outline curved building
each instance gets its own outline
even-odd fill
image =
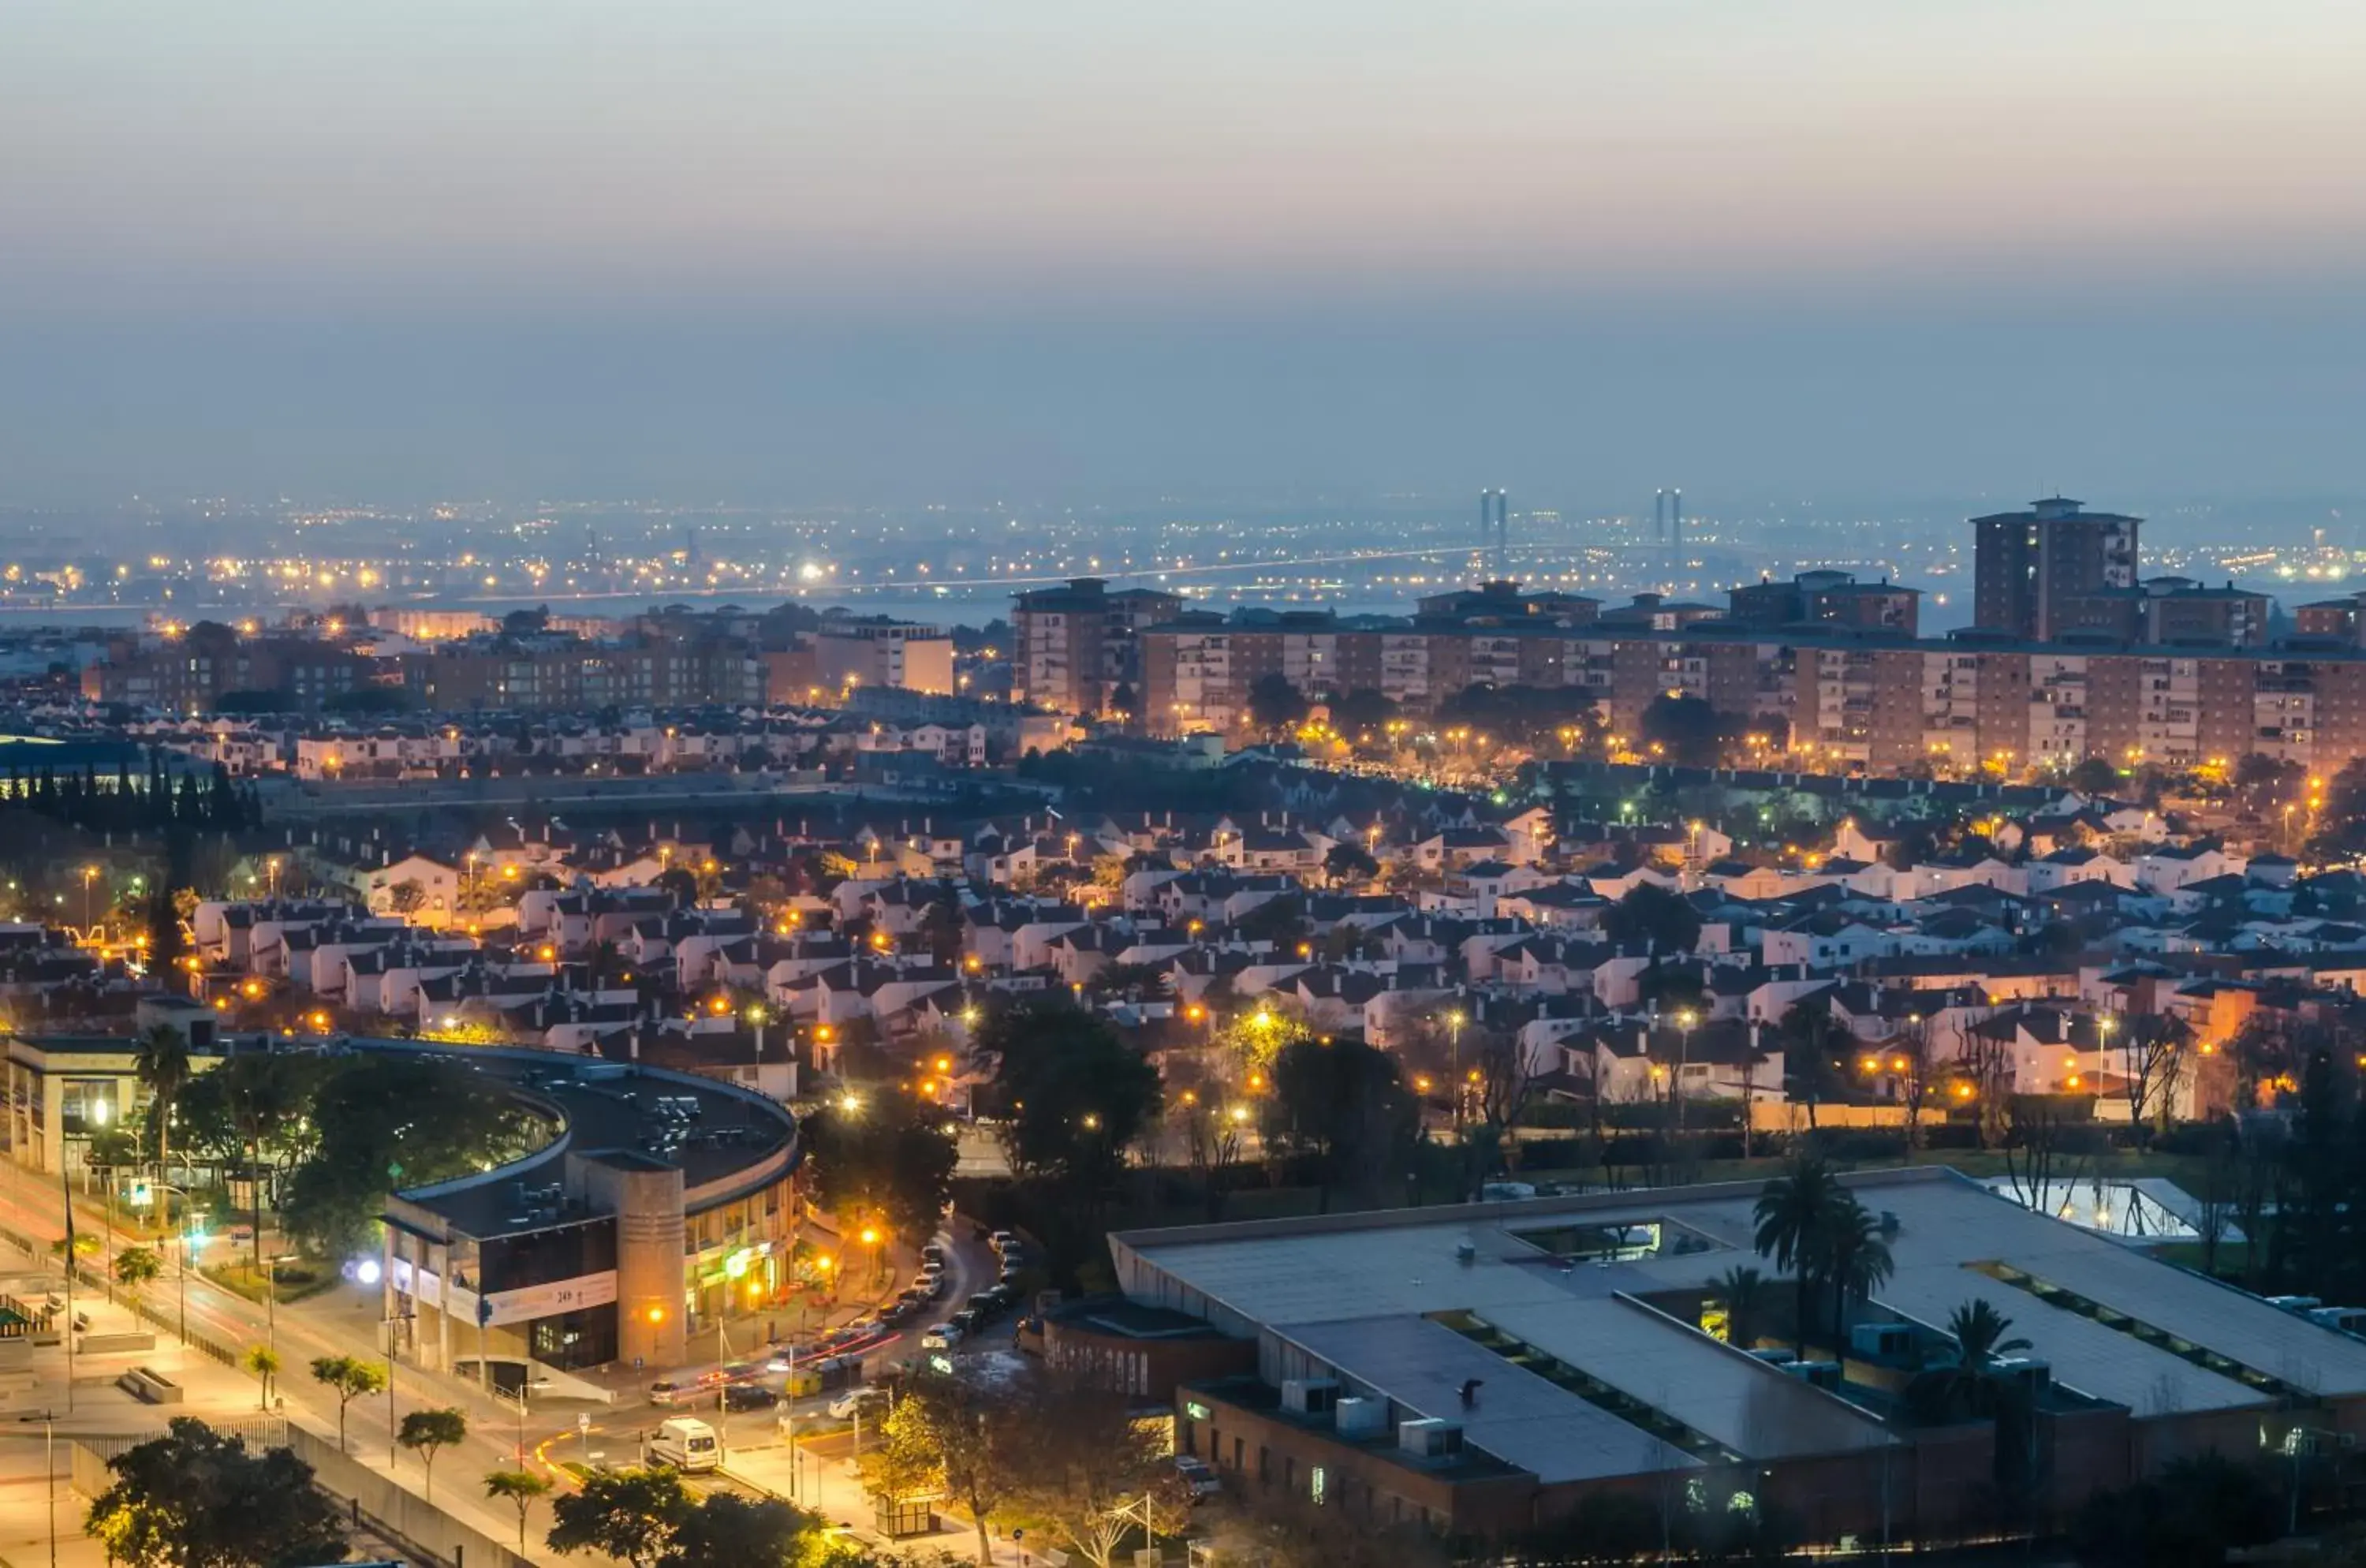
[[[788,1286],[796,1219],[794,1181],[802,1156],[794,1117],[772,1099],[710,1078],[538,1050],[472,1049],[376,1040],[355,1048],[444,1056],[501,1078],[521,1100],[551,1119],[555,1136],[532,1155],[479,1174],[395,1192],[385,1204],[385,1316],[421,1365],[450,1371],[459,1362],[531,1360],[564,1370],[621,1362],[658,1370],[689,1361],[691,1337],[727,1311],[762,1311]]]

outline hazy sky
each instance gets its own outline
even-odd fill
[[[2353,418],[2366,387],[2365,7],[2325,0],[1202,0],[1178,6],[1111,0],[7,0],[0,40],[0,502],[178,491],[681,495],[816,502],[1189,491],[1461,489],[1496,481],[1578,502],[1679,478],[1695,494],[2191,487],[2219,494],[2355,487]]]

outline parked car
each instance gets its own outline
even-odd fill
[[[1175,1466],[1190,1497],[1195,1502],[1218,1494],[1222,1489],[1221,1480],[1214,1470],[1203,1461],[1185,1454],[1175,1459]]]
[[[981,1314],[966,1307],[950,1315],[948,1322],[962,1331],[964,1336],[975,1333],[982,1324]]]
[[[649,1399],[652,1405],[670,1406],[685,1403],[696,1394],[695,1384],[687,1384],[672,1380],[660,1380],[652,1383],[649,1390]]]
[[[924,1245],[920,1249],[922,1258],[927,1261],[942,1265],[946,1258],[946,1251],[942,1244],[932,1241]]]
[[[725,1409],[731,1411],[749,1411],[772,1408],[777,1403],[775,1393],[762,1384],[736,1382],[727,1386],[723,1394]]]
[[[990,1244],[997,1253],[1005,1252],[1011,1247],[1019,1244],[1020,1238],[1011,1231],[1006,1229],[994,1231],[988,1239]]]
[[[922,1347],[928,1349],[948,1350],[956,1347],[967,1337],[963,1325],[948,1322],[933,1325],[923,1335]]]
[[[866,1416],[872,1416],[873,1406],[884,1408],[886,1403],[885,1391],[875,1388],[865,1387],[848,1391],[830,1403],[827,1409],[829,1417],[839,1420],[851,1420],[859,1411]]]

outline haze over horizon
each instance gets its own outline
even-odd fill
[[[1701,494],[2022,499],[2056,485],[2094,497],[2292,498],[2357,493],[2349,415],[2366,389],[2366,216],[2353,187],[2366,118],[2347,68],[2366,51],[2366,15],[2330,4],[2169,5],[1587,4],[1204,6],[1153,17],[1057,0],[873,5],[219,4],[200,8],[29,0],[0,60],[0,134],[25,154],[0,167],[0,504],[87,503],[142,493],[427,498],[596,495],[815,504],[1461,491],[1496,481],[1542,498],[1638,495],[1674,479]]]

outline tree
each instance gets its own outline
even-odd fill
[[[1253,1113],[1245,1103],[1224,1103],[1216,1085],[1205,1089],[1186,1088],[1169,1102],[1182,1132],[1187,1162],[1201,1188],[1207,1220],[1212,1224],[1222,1219],[1231,1173],[1239,1161]]]
[[[1952,1311],[1945,1330],[1956,1343],[1959,1354],[1956,1365],[1945,1371],[1940,1386],[1944,1409],[1961,1408],[1977,1413],[1993,1391],[1992,1366],[2000,1357],[2030,1348],[2026,1338],[2009,1337],[2012,1323],[1985,1299],[1975,1298]]]
[[[107,1461],[116,1479],[90,1506],[84,1530],[105,1544],[111,1560],[136,1568],[277,1568],[343,1562],[347,1543],[333,1504],[313,1486],[313,1470],[284,1447],[250,1454],[240,1438],[220,1434],[197,1419],[183,1416],[171,1420],[167,1435],[141,1443]]]
[[[1116,1179],[1126,1148],[1161,1108],[1162,1093],[1157,1070],[1104,1020],[1061,1001],[1022,1003],[991,1017],[977,1033],[976,1055],[994,1063],[993,1096],[1009,1112],[1002,1132],[1006,1151],[1019,1174],[1050,1179],[1076,1195],[1098,1194]]]
[[[1324,861],[1324,872],[1335,885],[1369,881],[1380,874],[1380,863],[1362,846],[1351,840],[1343,840],[1335,843],[1326,852]]]
[[[635,1468],[588,1474],[580,1491],[557,1496],[552,1510],[554,1523],[545,1540],[550,1550],[564,1554],[593,1551],[624,1561],[634,1568],[652,1568],[670,1548],[675,1532],[694,1506],[678,1472],[667,1468]]]
[[[415,879],[406,878],[394,884],[389,890],[387,901],[389,911],[407,918],[416,914],[425,906],[426,895],[423,886]]]
[[[952,1176],[959,1158],[955,1141],[942,1129],[941,1113],[907,1096],[877,1095],[853,1109],[830,1101],[804,1120],[808,1175],[817,1205],[840,1217],[841,1229],[874,1215],[884,1217],[890,1229],[916,1247],[934,1234],[951,1195]]]
[[[1806,1154],[1795,1157],[1785,1173],[1768,1181],[1753,1209],[1755,1250],[1793,1277],[1795,1288],[1795,1352],[1804,1359],[1812,1293],[1827,1255],[1832,1219],[1845,1192],[1820,1156]]]
[[[1469,1193],[1474,1201],[1480,1197],[1484,1180],[1497,1163],[1507,1164],[1515,1148],[1510,1136],[1537,1083],[1535,1066],[1517,1035],[1495,1030],[1474,1030],[1465,1054],[1470,1063],[1461,1083],[1452,1087],[1469,1106],[1471,1122],[1465,1134],[1474,1152]]]
[[[1757,1269],[1739,1264],[1710,1281],[1710,1294],[1723,1304],[1727,1314],[1727,1341],[1744,1349],[1753,1348],[1759,1319],[1764,1309],[1769,1291],[1768,1282]]]
[[[1005,1407],[1023,1436],[1030,1461],[1020,1469],[1012,1511],[1035,1520],[1044,1532],[1094,1568],[1111,1568],[1130,1539],[1150,1545],[1159,1535],[1180,1529],[1189,1502],[1163,1444],[1135,1419],[1131,1401],[1120,1394],[1066,1383]]]
[[[1256,728],[1271,737],[1303,722],[1311,710],[1308,702],[1285,674],[1271,671],[1253,681],[1247,694],[1248,713]]]
[[[145,902],[144,927],[147,938],[145,959],[149,974],[153,977],[178,973],[186,946],[175,888],[168,885],[169,877],[161,875],[151,888]]]
[[[156,1126],[160,1166],[169,1167],[169,1128],[174,1102],[193,1074],[187,1037],[179,1028],[160,1022],[141,1033],[135,1047],[135,1074],[151,1095]]]
[[[1850,1302],[1865,1300],[1894,1273],[1894,1260],[1880,1233],[1880,1222],[1851,1193],[1842,1190],[1827,1222],[1822,1270],[1834,1293],[1832,1327],[1836,1344],[1845,1344],[1848,1331],[1847,1310]]]
[[[329,1256],[348,1255],[366,1246],[399,1168],[402,1184],[426,1184],[478,1169],[488,1156],[499,1159],[543,1140],[544,1123],[479,1075],[446,1063],[397,1057],[358,1056],[332,1060],[299,1108],[311,1131],[311,1145],[288,1180],[285,1208],[287,1229],[315,1249]]]
[[[347,1407],[353,1399],[382,1393],[386,1386],[386,1373],[380,1362],[346,1356],[315,1358],[309,1365],[313,1379],[331,1389],[338,1398],[340,1452],[345,1451]]]
[[[412,705],[407,694],[398,686],[368,685],[332,694],[322,702],[322,710],[328,713],[355,716],[386,716],[410,712]]]
[[[1311,1039],[1294,1042],[1281,1051],[1272,1071],[1273,1094],[1264,1104],[1264,1137],[1268,1147],[1310,1155],[1317,1166],[1320,1207],[1326,1213],[1334,1191],[1342,1188],[1369,1201],[1376,1199],[1387,1174],[1410,1155],[1418,1129],[1418,1106],[1403,1083],[1396,1058],[1360,1042],[1346,1039],[1328,1045]]]
[[[455,1407],[416,1410],[402,1416],[396,1438],[399,1446],[419,1454],[423,1467],[426,1495],[432,1499],[432,1468],[434,1457],[441,1448],[464,1441],[468,1428],[464,1412]]]
[[[249,1348],[242,1359],[242,1366],[259,1380],[259,1408],[268,1410],[271,1404],[273,1385],[281,1369],[281,1360],[277,1353],[267,1346],[257,1345]]]
[[[1660,694],[1650,701],[1639,717],[1638,731],[1640,745],[1654,756],[1683,766],[1713,767],[1718,762],[1722,745],[1733,727],[1709,702],[1697,696]]]
[[[2147,1146],[2154,1134],[2167,1132],[2179,1090],[2189,1069],[2191,1032],[2183,1021],[2171,1014],[2138,1014],[2124,1020],[2120,1035],[2120,1052],[2132,1126],[2140,1150]]]
[[[116,1253],[110,1268],[115,1280],[123,1287],[137,1317],[141,1298],[146,1288],[161,1275],[162,1260],[154,1249],[141,1246],[125,1246]]]
[[[867,1471],[876,1487],[901,1495],[901,1488],[880,1484],[890,1478],[908,1483],[915,1472],[923,1472],[971,1514],[976,1529],[980,1562],[993,1562],[990,1524],[1035,1458],[1029,1450],[1034,1428],[1022,1425],[1027,1404],[1004,1386],[925,1371],[908,1379],[885,1423],[885,1448],[897,1454],[895,1472]]]
[[[1644,945],[1655,955],[1691,953],[1696,946],[1702,924],[1699,914],[1681,894],[1649,881],[1639,882],[1603,914],[1604,935],[1622,946]]]
[[[1399,705],[1381,693],[1370,688],[1360,688],[1343,694],[1335,694],[1327,700],[1331,725],[1335,731],[1359,744],[1368,743],[1374,738],[1387,735],[1389,723],[1399,716]]]
[[[2280,1537],[2283,1521],[2274,1491],[2259,1470],[2214,1452],[2172,1460],[2158,1476],[2124,1489],[2093,1493],[2079,1509],[2070,1529],[2070,1543],[2079,1562],[2092,1568],[2216,1568],[2237,1548],[2267,1544]]]
[[[1808,1106],[1809,1132],[1817,1130],[1817,1107],[1846,1080],[1841,1065],[1856,1044],[1855,1037],[1831,1011],[1828,1000],[1819,998],[1795,1002],[1784,1014],[1777,1030],[1783,1048],[1786,1100]]]
[[[665,1551],[658,1558],[659,1568],[788,1568],[793,1559],[804,1562],[800,1549],[815,1533],[821,1521],[815,1516],[778,1499],[753,1500],[716,1492],[680,1517]]]
[[[2072,790],[2088,796],[2108,796],[2121,786],[2121,776],[2114,765],[2101,758],[2090,757],[2070,767],[2065,780]]]
[[[522,1557],[526,1551],[526,1529],[529,1512],[535,1501],[551,1491],[551,1482],[541,1476],[528,1472],[502,1470],[487,1473],[483,1479],[484,1490],[489,1498],[506,1500],[514,1506],[518,1518],[519,1551]]]

